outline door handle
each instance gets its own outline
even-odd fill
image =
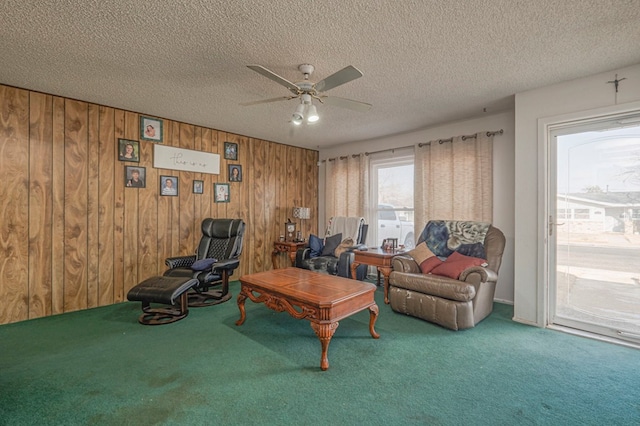
[[[566,223],[554,223],[553,217],[551,214],[549,217],[548,231],[550,237],[553,233],[554,224],[556,226],[564,225]]]

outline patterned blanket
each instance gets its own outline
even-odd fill
[[[486,259],[486,254],[484,248],[484,241],[490,224],[488,223],[469,221],[455,221],[433,220],[428,222],[418,240],[418,243],[425,242],[430,250],[437,256],[442,257],[447,257],[455,251],[464,255]]]

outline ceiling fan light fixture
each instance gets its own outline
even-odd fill
[[[304,104],[302,104],[302,103],[297,106],[295,111],[292,116],[292,123],[295,125],[301,125],[304,119]]]
[[[308,108],[307,121],[310,123],[314,123],[318,121],[319,119],[315,105],[311,104]]]

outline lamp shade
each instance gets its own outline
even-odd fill
[[[304,104],[300,104],[299,103],[292,117],[292,120],[293,124],[298,125],[302,124],[304,117]]]
[[[317,122],[319,119],[315,105],[311,104],[308,108],[307,119],[308,122],[311,123]]]
[[[293,210],[293,216],[294,218],[303,219],[310,219],[310,208],[306,207],[294,207]]]

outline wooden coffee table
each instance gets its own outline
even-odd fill
[[[237,301],[240,312],[240,318],[236,323],[239,327],[246,319],[245,302],[247,298],[256,303],[263,303],[269,308],[278,312],[287,311],[293,318],[309,320],[312,328],[320,340],[322,350],[320,366],[322,370],[327,370],[329,366],[327,352],[330,341],[339,324],[339,320],[366,309],[370,311],[369,330],[372,337],[376,339],[380,337],[374,328],[379,309],[374,300],[375,286],[369,283],[328,275],[294,267],[284,269],[272,270],[243,276],[240,278],[241,288]]]

